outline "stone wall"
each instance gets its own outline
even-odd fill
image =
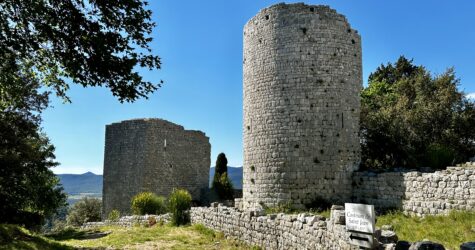
[[[209,138],[201,131],[184,130],[182,126],[160,119],[135,119],[111,124],[106,126],[106,132],[103,181],[103,217],[107,218],[108,213],[113,209],[117,209],[123,214],[130,214],[130,208],[131,198],[139,192],[150,191],[160,195],[167,196],[175,188],[182,188],[187,189],[195,200],[199,200],[203,190],[207,190],[210,164],[210,147]]]
[[[258,246],[268,249],[333,249],[337,250],[344,249],[359,249],[348,244],[349,235],[345,230],[345,225],[338,222],[326,219],[324,217],[306,214],[293,215],[281,214],[276,214],[264,216],[260,216],[252,211],[242,212],[232,207],[217,206],[215,207],[192,207],[191,212],[191,217],[192,223],[198,223],[215,230],[223,232],[227,236],[237,238],[249,244]]]
[[[99,227],[108,226],[114,226],[131,227],[139,225],[142,226],[150,226],[152,222],[160,224],[165,224],[171,222],[171,214],[167,213],[162,215],[144,215],[140,216],[136,215],[132,216],[124,216],[120,218],[116,221],[110,220],[106,220],[98,222],[87,222],[82,225],[80,229],[94,229]]]
[[[430,214],[444,214],[453,209],[460,210],[475,210],[475,162],[471,162],[431,173],[425,173],[413,171],[407,171],[380,173],[378,174],[370,172],[354,172],[352,186],[353,195],[352,200],[361,203],[372,204],[379,208],[385,208],[389,209],[396,208],[401,209],[407,213],[420,216]]]
[[[343,187],[350,185],[352,172],[356,169],[360,159],[359,124],[360,106],[359,93],[362,86],[361,40],[356,30],[352,29],[344,16],[326,6],[300,4],[278,4],[262,10],[244,26],[243,91],[243,130],[244,156],[243,201],[245,207],[251,207],[255,204],[263,203],[269,206],[289,202],[298,207],[311,202],[318,197],[334,200],[344,200],[350,197],[349,189]]]

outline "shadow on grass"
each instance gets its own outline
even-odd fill
[[[47,234],[46,237],[52,239],[59,241],[61,241],[73,239],[79,240],[92,239],[96,239],[104,237],[110,234],[112,232],[108,231],[103,232],[98,230],[90,231],[83,231],[72,228],[68,228],[60,232]]]
[[[75,249],[75,248],[61,244],[40,236],[31,233],[27,230],[16,225],[4,224],[0,224],[0,249],[5,249],[14,250],[18,249],[27,250],[35,250],[39,249],[50,250],[66,250]]]

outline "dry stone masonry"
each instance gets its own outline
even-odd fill
[[[95,229],[106,226],[119,226],[123,227],[144,226],[149,226],[152,222],[160,224],[165,224],[171,222],[171,214],[167,213],[168,214],[156,215],[144,215],[140,216],[138,215],[128,216],[124,216],[120,218],[116,221],[112,220],[106,220],[98,222],[87,222],[82,225],[81,228],[86,230],[91,229]]]
[[[451,210],[475,210],[475,162],[469,162],[452,167],[449,167],[445,170],[428,173],[413,171],[407,171],[380,173],[378,174],[370,172],[355,172],[353,178],[352,186],[353,196],[353,200],[360,203],[373,204],[379,208],[393,209],[395,208],[400,209],[409,214],[420,216],[431,214],[446,214]]]
[[[281,214],[274,214],[262,216],[249,211],[245,212],[240,211],[232,207],[218,206],[213,207],[192,207],[191,212],[191,217],[192,223],[198,224],[202,224],[212,229],[222,231],[226,236],[237,238],[250,244],[259,246],[265,249],[332,249],[336,250],[355,249],[359,249],[349,244],[349,233],[346,232],[343,218],[343,225],[339,221],[329,220],[317,215],[303,214],[295,215]]]
[[[210,162],[210,147],[209,138],[201,131],[184,130],[182,126],[160,119],[136,119],[111,124],[106,126],[106,134],[103,181],[103,217],[107,217],[111,210],[116,209],[123,214],[130,214],[131,198],[139,192],[150,191],[160,195],[167,196],[175,188],[182,188],[187,189],[195,200],[199,200],[202,192],[208,188],[208,181]]]
[[[360,105],[359,94],[362,85],[361,40],[356,30],[352,29],[344,16],[326,6],[300,4],[278,4],[262,10],[247,23],[244,28],[243,88],[244,164],[243,191],[243,205],[250,208],[256,204],[271,206],[283,203],[290,203],[297,207],[319,198],[331,200],[344,200],[350,197],[349,189],[345,187],[350,185],[352,172],[356,169],[360,161],[359,126]]]

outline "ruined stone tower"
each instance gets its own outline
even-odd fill
[[[107,218],[110,211],[117,208],[122,214],[130,214],[131,198],[139,192],[150,191],[160,195],[167,196],[175,188],[182,188],[187,189],[195,200],[199,200],[202,190],[208,188],[210,161],[210,147],[209,138],[201,131],[184,130],[182,126],[160,119],[137,119],[113,123],[106,126],[105,151],[103,181],[103,217]]]
[[[333,201],[349,199],[351,186],[351,173],[356,170],[360,160],[359,127],[360,103],[359,96],[362,85],[362,61],[360,36],[352,29],[344,16],[326,6],[300,4],[278,4],[262,10],[244,26],[243,91],[244,174],[243,183],[243,207],[250,207],[257,203],[271,206],[290,203],[298,207],[321,198]]]

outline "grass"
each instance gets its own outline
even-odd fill
[[[214,231],[199,224],[177,227],[173,227],[169,225],[157,225],[150,227],[133,227],[129,228],[114,226],[103,227],[93,231],[81,231],[69,229],[59,233],[47,235],[40,235],[36,234],[16,225],[0,224],[0,250],[6,249],[11,250],[21,249],[32,250],[65,250],[83,248],[103,249],[108,248],[119,249],[123,248],[130,249],[226,249],[257,249],[236,240],[226,239],[222,233]],[[475,212],[459,211],[453,211],[447,216],[427,216],[423,218],[407,216],[400,212],[389,212],[377,218],[377,227],[388,224],[393,226],[400,240],[405,240],[410,242],[419,241],[426,239],[443,244],[448,249],[459,249],[460,244],[475,240]],[[325,210],[322,215],[329,214],[329,210]]]
[[[443,244],[448,249],[459,249],[460,244],[466,242],[475,240],[475,212],[461,211],[452,211],[449,215],[445,216],[441,215],[437,216],[427,216],[423,218],[407,216],[400,212],[390,212],[384,215],[377,217],[377,226],[379,226],[387,224],[392,225],[400,240],[404,240],[412,242],[426,239]]]
[[[239,241],[231,239],[226,239],[222,233],[216,232],[200,224],[177,227],[166,225],[157,225],[150,227],[133,227],[129,228],[116,226],[107,226],[94,231],[82,231],[69,229],[59,233],[44,236],[38,235],[16,225],[8,225],[2,224],[0,227],[0,249],[17,250],[23,249],[30,250],[52,250],[89,249],[177,249],[225,249],[230,250],[253,249],[259,248],[249,246]]]
[[[115,248],[138,249],[156,248],[159,249],[252,249],[252,248],[238,241],[225,239],[223,234],[215,232],[201,225],[184,226],[180,227],[174,227],[169,225],[157,226],[150,227],[134,227],[130,228],[111,226],[101,228],[100,231],[107,231],[111,233],[105,237],[94,239],[70,239],[61,242],[70,246],[88,248],[106,248],[111,247]]]
[[[21,227],[16,225],[4,224],[0,224],[0,249],[17,250],[63,250],[74,249],[73,247],[67,246],[60,243],[54,240],[38,235],[27,230]]]

